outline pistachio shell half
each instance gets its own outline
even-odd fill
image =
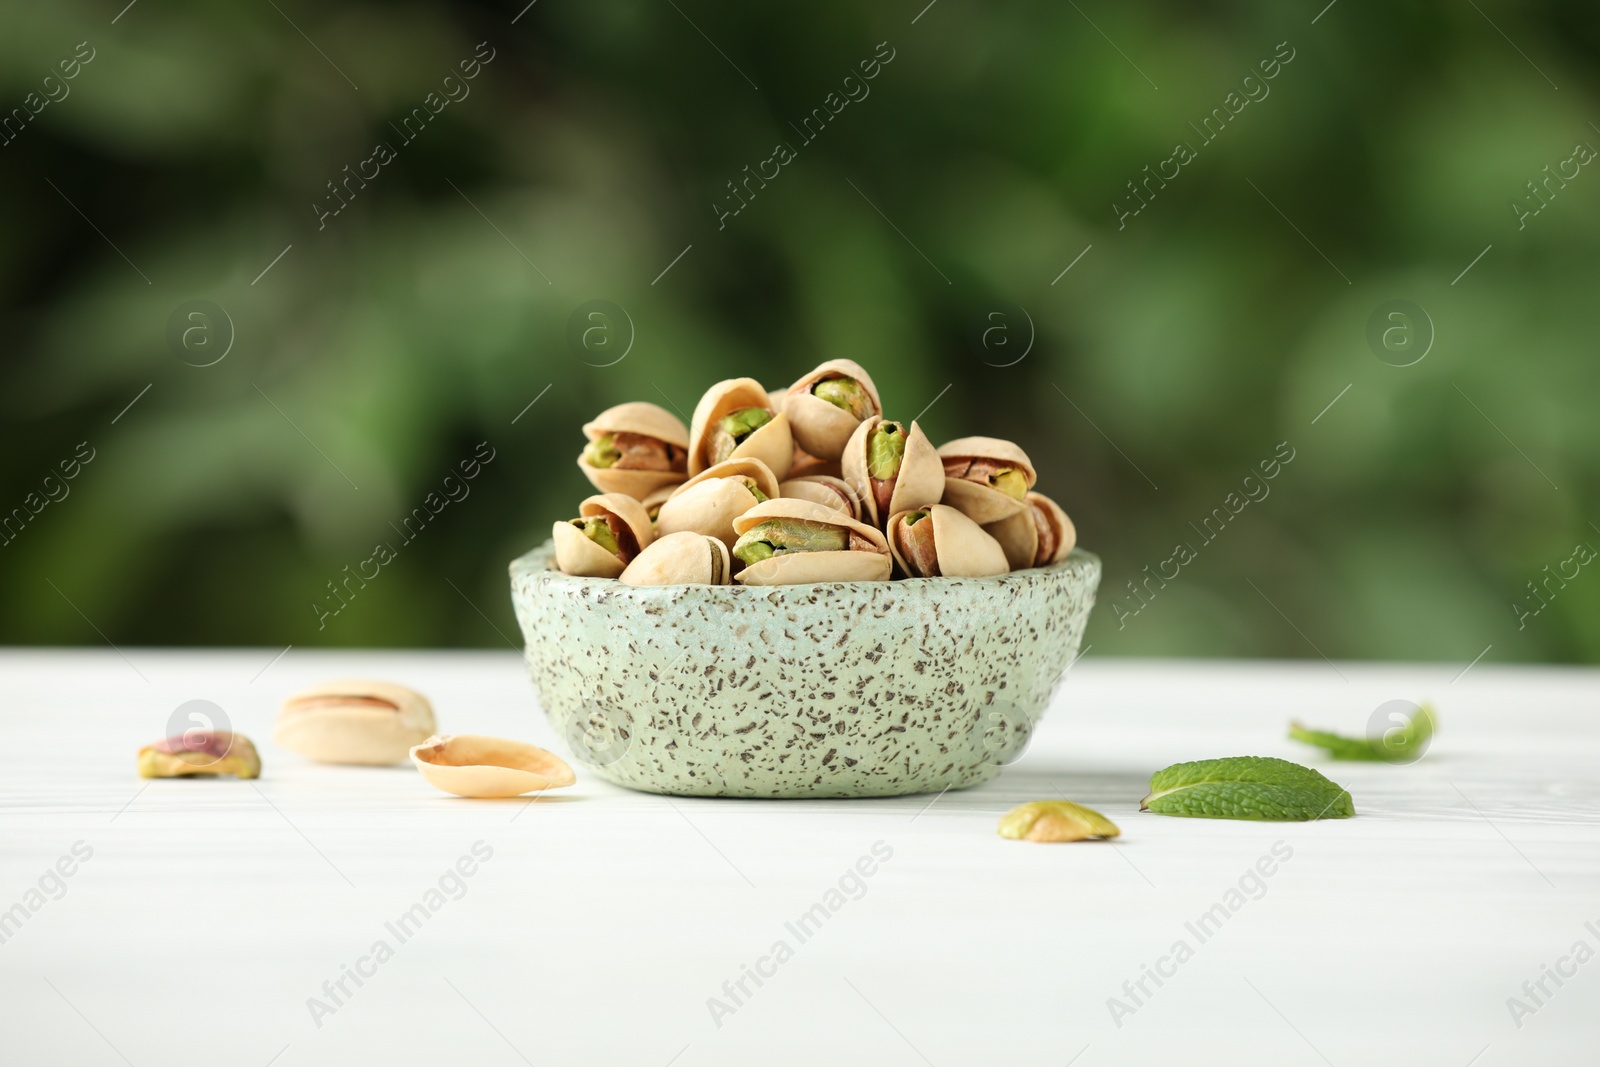
[[[637,586],[692,584],[727,585],[732,570],[728,547],[720,538],[691,531],[681,531],[662,536],[645,549],[618,577],[622,583]]]
[[[891,517],[886,528],[888,544],[901,573],[910,578],[947,577],[986,577],[1007,573],[1010,568],[1001,545],[977,524],[953,507],[937,503],[928,507],[900,512]]]
[[[802,499],[779,499],[758,504],[733,521],[739,537],[732,552],[746,565],[735,580],[747,585],[768,585],[887,580],[893,565],[882,533],[827,506]]]
[[[732,525],[733,519],[758,503],[779,496],[778,480],[763,462],[752,457],[741,457],[712,466],[686,481],[661,505],[656,518],[657,536],[686,531],[690,531],[717,537],[730,547],[736,538]]]
[[[572,785],[576,779],[571,767],[553,753],[524,742],[478,735],[432,736],[410,749],[411,759],[426,781],[442,791],[469,798],[504,798]]]
[[[943,467],[937,452],[915,421],[908,426],[874,416],[862,421],[845,446],[841,459],[843,478],[856,493],[862,504],[862,520],[880,528],[888,517],[899,511],[926,506],[940,501],[945,487]]]
[[[554,523],[552,533],[557,567],[564,573],[576,576],[601,577],[617,577],[628,563],[655,538],[654,527],[644,506],[632,497],[621,494],[600,494],[585,499],[580,506],[580,518]]]
[[[995,523],[1024,510],[1026,494],[1035,485],[1036,475],[1032,464],[1021,448],[1011,442],[987,437],[968,437],[952,441],[937,449],[945,474],[943,502],[955,507],[980,524]]]
[[[764,387],[750,377],[722,381],[710,388],[696,406],[691,425],[687,471],[691,476],[728,459],[749,457],[761,460],[780,479],[786,476],[792,463],[794,444],[787,415],[776,408]]]
[[[182,735],[162,740],[143,747],[138,752],[138,773],[145,778],[164,778],[203,775],[233,775],[241,779],[251,779],[260,777],[261,762],[252,742],[242,734],[211,730],[191,730]]]
[[[863,419],[881,415],[882,409],[877,388],[863,367],[849,359],[827,360],[798,380],[785,393],[783,402],[795,443],[808,454],[822,460],[838,460],[852,434]]]
[[[343,764],[387,765],[403,761],[409,749],[436,730],[433,709],[425,696],[404,686],[379,680],[344,680],[320,684],[292,695],[283,702],[273,735],[278,744],[316,762]]]
[[[850,485],[841,478],[822,475],[812,475],[785,480],[779,486],[779,497],[787,499],[803,499],[832,508],[853,519],[859,520],[861,516],[861,506],[860,499]]]
[[[1027,506],[1022,512],[983,527],[1001,544],[1013,569],[1047,565],[1065,558],[1077,543],[1075,527],[1071,520],[1055,502],[1042,494],[1030,491],[1025,500]]]
[[[603,493],[620,493],[641,499],[659,486],[675,484],[685,479],[689,436],[681,421],[667,410],[649,402],[629,402],[604,410],[582,428],[590,442],[577,459],[579,467],[594,486]]]

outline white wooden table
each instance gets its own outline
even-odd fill
[[[438,795],[411,770],[316,767],[276,748],[269,738],[277,701],[294,686],[342,675],[388,676],[429,693],[445,730],[509,734],[559,749],[513,653],[372,653],[180,652],[0,652],[6,722],[0,754],[0,909],[13,909],[0,952],[0,1062],[10,1064],[642,1064],[1194,1064],[1475,1065],[1595,1063],[1600,1057],[1600,962],[1568,956],[1579,941],[1600,952],[1600,672],[1576,670],[1441,666],[1082,661],[1074,667],[1027,755],[993,784],[942,796],[847,802],[672,801],[613,788],[581,772],[577,787],[536,802],[471,802]],[[1317,765],[1353,792],[1360,817],[1308,825],[1184,820],[1137,813],[1151,771],[1178,760],[1249,753],[1289,757]],[[138,780],[134,751],[163,733],[171,709],[192,698],[215,700],[260,748],[266,770],[259,782]],[[1422,762],[1404,767],[1328,763],[1283,738],[1288,717],[1358,733],[1383,700],[1435,699],[1443,730]],[[1124,828],[1121,841],[1040,847],[995,836],[1000,812],[1059,791],[1102,810]],[[390,928],[418,903],[427,918]]]

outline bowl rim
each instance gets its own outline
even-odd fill
[[[879,582],[827,582],[751,587],[734,581],[726,585],[683,584],[660,586],[629,586],[616,579],[566,575],[554,568],[554,540],[546,541],[511,561],[508,569],[512,581],[524,577],[574,588],[592,587],[616,593],[650,595],[665,590],[684,596],[745,596],[762,599],[786,595],[786,590],[798,595],[824,588],[846,586],[879,587],[925,591],[943,586],[981,584],[1000,586],[1030,583],[1061,577],[1077,572],[1086,577],[1101,572],[1103,562],[1096,553],[1076,546],[1066,558],[1046,566],[1025,568],[990,577],[954,577],[908,578]]]

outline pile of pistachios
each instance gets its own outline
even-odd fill
[[[1037,473],[1024,451],[1011,441],[967,436],[935,448],[917,423],[885,420],[878,390],[864,368],[849,359],[826,361],[784,390],[769,390],[750,377],[719,381],[700,398],[688,429],[674,414],[650,402],[630,402],[607,409],[582,427],[588,442],[576,462],[599,493],[581,502],[578,517],[553,524],[556,566],[568,575],[617,579],[630,585],[723,584],[767,585],[916,578],[991,576],[1059,561],[1075,547],[1076,528],[1056,502],[1033,490]]]

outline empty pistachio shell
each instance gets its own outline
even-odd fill
[[[847,442],[863,418],[881,415],[882,410],[877,389],[864,368],[849,359],[827,360],[798,380],[785,392],[783,402],[795,443],[808,454],[822,460],[839,459]]]
[[[853,519],[859,520],[861,516],[861,502],[855,491],[841,478],[822,475],[812,475],[787,480],[779,484],[779,495],[783,498],[805,499],[832,508]]]
[[[1001,545],[989,534],[959,511],[946,505],[937,504],[924,508],[901,512],[891,517],[886,529],[890,550],[902,573],[908,577],[985,577],[1007,573],[1010,568]]]
[[[576,576],[615,577],[654,539],[654,527],[644,506],[632,497],[616,493],[590,496],[580,504],[580,518],[554,523],[552,531],[557,566],[564,573]]]
[[[873,416],[861,422],[846,445],[841,460],[843,477],[862,501],[862,520],[880,528],[888,518],[897,512],[939,503],[945,488],[944,470],[937,452],[919,426],[913,421],[909,426]]]
[[[1023,511],[984,527],[1001,545],[1013,569],[1047,565],[1065,558],[1076,544],[1075,526],[1058,505],[1042,494],[1030,491],[1025,500],[1027,506]]]
[[[745,566],[734,578],[745,585],[768,585],[887,580],[893,565],[882,533],[827,506],[806,500],[779,498],[754,506],[733,521],[739,537],[733,552]]]
[[[621,583],[638,586],[692,584],[727,585],[731,570],[728,546],[720,538],[690,531],[681,531],[661,536],[635,558],[619,576]]]
[[[657,536],[686,531],[718,537],[729,547],[736,538],[732,525],[733,519],[758,503],[778,496],[778,480],[764,463],[752,457],[741,457],[709,467],[684,483],[661,506],[656,519]]]
[[[261,766],[259,756],[252,742],[244,735],[223,731],[191,730],[180,736],[165,739],[143,747],[138,751],[138,773],[145,778],[164,778],[203,775],[234,775],[242,779],[259,778]]]
[[[577,460],[579,467],[594,486],[603,493],[619,493],[641,499],[660,486],[680,483],[686,476],[688,434],[679,418],[657,405],[646,402],[630,402],[607,409],[582,427],[589,443]]]
[[[1120,830],[1115,824],[1095,810],[1063,799],[1025,803],[1010,810],[999,820],[998,831],[1001,837],[1039,842],[1068,842],[1092,838],[1113,838],[1120,835]]]
[[[409,750],[411,759],[427,782],[442,791],[469,798],[504,798],[572,785],[576,779],[571,767],[553,753],[524,742],[477,735],[432,736]]]
[[[1021,449],[1012,442],[986,437],[968,437],[949,442],[938,449],[945,476],[943,502],[955,507],[980,524],[994,523],[1025,510],[1025,495],[1035,484],[1036,476],[1032,463]]]
[[[724,460],[748,457],[761,460],[779,479],[786,477],[792,463],[794,445],[788,417],[776,408],[766,390],[755,379],[741,378],[724,381],[711,387],[696,406],[691,427],[687,470],[691,477]]]
[[[411,747],[434,733],[436,727],[431,703],[422,694],[395,683],[373,680],[342,680],[315,686],[288,697],[283,703],[274,732],[274,740],[284,747],[314,761],[339,764],[389,765],[402,761]]]

